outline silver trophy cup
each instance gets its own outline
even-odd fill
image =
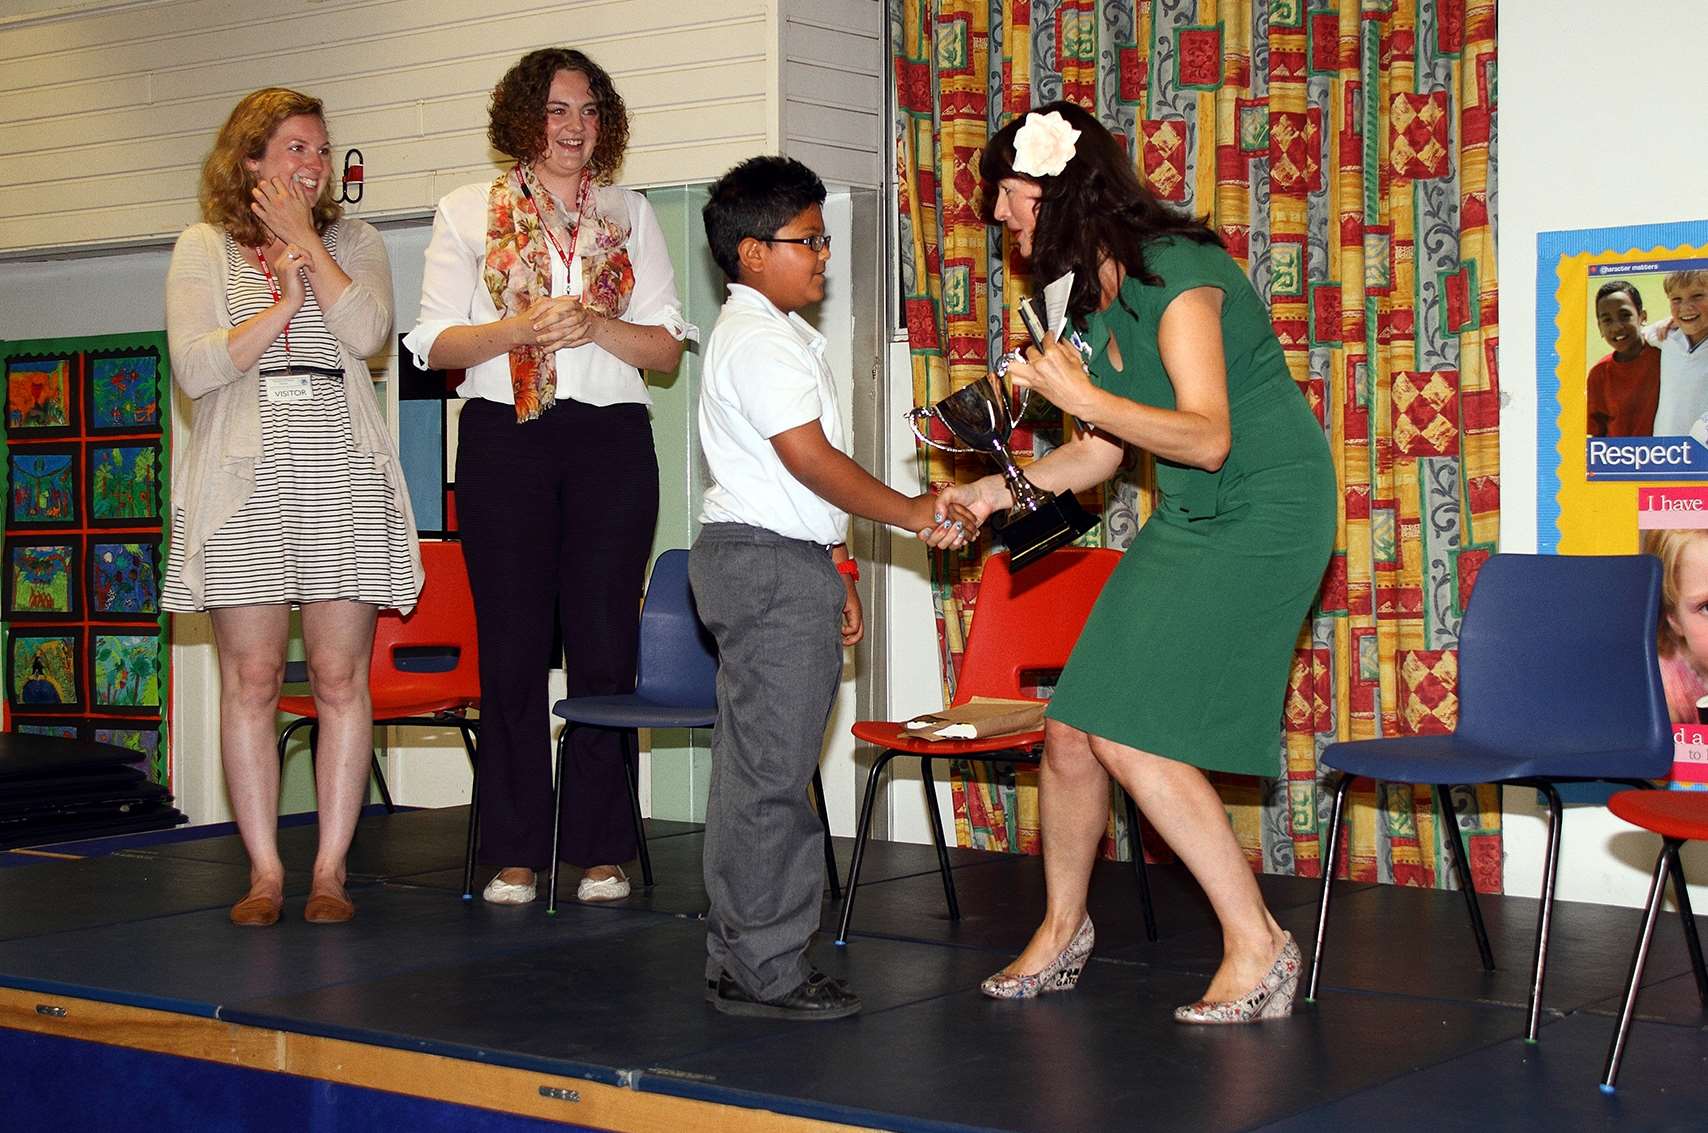
[[[1094,528],[1099,520],[1084,509],[1070,491],[1052,495],[1034,485],[1016,464],[1008,441],[1025,408],[1015,410],[1005,381],[999,375],[989,374],[932,405],[913,408],[906,415],[916,436],[924,444],[952,454],[982,453],[995,461],[1014,500],[998,530],[1011,555],[1011,568],[1018,570]],[[920,424],[934,416],[967,448],[958,448],[933,440]]]

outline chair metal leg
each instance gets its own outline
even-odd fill
[[[1445,840],[1465,902],[1475,937],[1481,962],[1485,971],[1495,971],[1495,965],[1472,874],[1452,803],[1448,785],[1438,784],[1434,788],[1437,809],[1440,820],[1447,828]]]
[[[876,761],[868,775],[861,808],[857,823],[856,840],[848,879],[842,902],[842,909],[836,941],[837,945],[845,945],[866,844],[869,837],[877,787],[881,774],[888,763],[897,753],[886,749]]]
[[[1670,867],[1676,902],[1680,913],[1700,1002],[1708,1008],[1708,972],[1705,968],[1702,946],[1695,921],[1687,887],[1687,882],[1679,855],[1679,843],[1668,843],[1668,849],[1671,859]]]
[[[1657,860],[1646,905],[1643,924],[1633,955],[1630,975],[1615,1036],[1610,1045],[1601,1085],[1602,1092],[1613,1092],[1640,990],[1641,981],[1667,880],[1669,865],[1675,861],[1680,842],[1665,840]]]
[[[382,803],[388,814],[395,813],[396,809],[376,749],[371,756],[371,773],[380,794]]]
[[[561,803],[565,777],[568,737],[575,725],[566,723],[559,736],[555,754],[555,768],[553,793],[551,854],[548,872],[548,895],[547,916],[555,916],[558,880]]]
[[[841,897],[841,889],[830,827],[826,797],[819,768],[815,765],[812,781],[812,791],[823,832],[825,862],[832,901],[839,901]]]
[[[469,725],[458,724],[469,760],[472,774],[470,812],[467,827],[463,900],[472,902],[479,821],[479,764],[475,742]]]
[[[631,806],[631,813],[637,841],[638,857],[642,872],[643,885],[650,888],[654,883],[643,816],[639,797],[638,778],[638,735],[632,731],[627,731],[622,742],[626,778]]]
[[[1324,856],[1321,860],[1322,885],[1314,944],[1307,987],[1306,1002],[1312,1002],[1316,999],[1324,954],[1326,926],[1329,914],[1332,886],[1345,802],[1354,779],[1352,775],[1342,775],[1336,790]]]
[[[294,733],[301,728],[309,726],[313,722],[313,717],[298,717],[290,722],[281,730],[277,744],[277,750],[279,762],[282,767],[286,758],[289,740]]]
[[[1538,1037],[1546,963],[1558,870],[1563,812],[1560,796],[1552,783],[1544,782],[1538,784],[1548,801],[1550,816],[1548,838],[1531,989],[1527,1020],[1526,1041],[1534,1044]]]
[[[947,904],[949,918],[957,921],[960,917],[957,896],[950,863],[947,853],[944,829],[935,798],[934,782],[931,772],[932,757],[923,755],[920,759],[921,776],[926,800],[926,807],[931,827]]]
[[[1128,827],[1128,844],[1133,868],[1139,891],[1147,940],[1153,944],[1159,940],[1144,853],[1142,819],[1133,799],[1122,790]]]

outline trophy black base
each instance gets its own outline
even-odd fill
[[[1009,512],[998,532],[1011,556],[1010,570],[1017,571],[1038,560],[1057,548],[1072,542],[1099,524],[1099,518],[1086,511],[1071,492],[1062,492],[1030,512]]]

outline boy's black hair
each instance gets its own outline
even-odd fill
[[[1607,282],[1601,285],[1596,294],[1596,302],[1615,294],[1622,293],[1627,293],[1638,312],[1645,312],[1645,307],[1641,294],[1635,285],[1629,281],[1621,279]]]
[[[811,169],[795,159],[781,156],[759,156],[743,161],[725,173],[712,187],[702,213],[707,240],[715,260],[731,281],[740,281],[739,244],[744,237],[769,238],[811,205],[822,205],[826,198],[825,185]]]

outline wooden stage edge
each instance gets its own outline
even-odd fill
[[[733,1133],[830,1133],[855,1127],[747,1108],[684,1099],[585,1080],[374,1045],[233,1024],[221,1020],[0,987],[0,1027],[307,1078],[535,1118],[628,1133],[674,1133],[684,1128]]]

